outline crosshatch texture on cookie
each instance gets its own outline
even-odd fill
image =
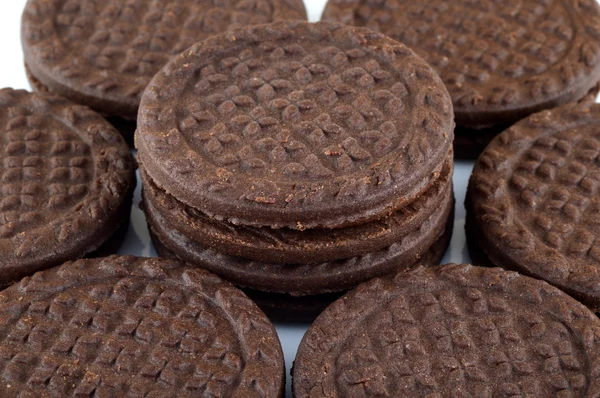
[[[281,350],[273,327],[262,312],[242,292],[215,276],[201,270],[187,267],[176,261],[112,256],[101,260],[82,260],[39,273],[0,293],[0,315],[3,320],[0,330],[0,368],[2,372],[0,387],[3,396],[33,396],[37,394],[94,395],[103,396],[161,394],[184,396],[209,395],[279,397],[283,383],[283,363]]]
[[[76,105],[62,98],[7,89],[0,89],[0,127],[3,131],[0,141],[3,148],[0,154],[0,237],[3,243],[1,267],[9,281],[14,272],[20,277],[29,264],[41,265],[52,256],[60,256],[75,250],[83,251],[76,256],[86,255],[86,247],[95,248],[92,236],[101,230],[114,228],[109,219],[121,209],[134,183],[135,163],[121,137],[106,121],[88,108]]]
[[[73,90],[103,101],[113,101],[113,111],[119,112],[116,104],[122,105],[122,116],[134,118],[142,92],[154,74],[174,56],[198,41],[231,28],[252,24],[266,23],[280,19],[307,19],[302,0],[230,0],[226,1],[198,0],[187,1],[171,0],[28,0],[23,17],[23,36],[26,61],[36,77],[57,82],[50,87],[66,86],[65,90]]]
[[[297,22],[238,29],[196,45],[167,65],[154,79],[144,94],[137,141],[141,159],[153,180],[187,204],[213,216],[248,225],[286,226],[301,229],[320,225],[334,227],[348,222],[347,206],[359,207],[356,217],[373,218],[401,207],[396,201],[406,195],[414,198],[432,177],[448,152],[452,139],[452,106],[443,84],[427,64],[401,44],[367,30],[327,23],[309,24]],[[179,182],[174,173],[202,188],[196,192]],[[225,203],[224,196],[236,198],[232,204]],[[360,215],[366,208],[373,214]],[[252,210],[252,217],[243,214]]]
[[[450,265],[439,268],[423,268],[397,275],[395,279],[378,279],[365,283],[329,307],[315,322],[303,339],[294,365],[293,390],[296,397],[355,396],[394,396],[401,392],[404,396],[440,396],[453,393],[478,395],[585,396],[597,394],[600,390],[597,373],[599,355],[600,321],[583,305],[546,283],[508,271],[462,265]]]
[[[375,0],[330,0],[324,12],[324,20],[334,20],[358,26],[365,26],[389,35],[411,47],[428,61],[440,74],[452,96],[459,125],[471,124],[490,125],[501,121],[492,120],[489,115],[476,117],[475,112],[498,111],[513,112],[516,108],[531,107],[542,102],[555,101],[572,90],[582,96],[600,80],[600,8],[594,0],[579,1],[569,0],[505,1],[438,0],[423,2],[400,0],[382,2]],[[553,107],[580,98],[570,98],[565,101],[553,103]]]
[[[467,207],[473,218],[474,225],[482,234],[482,245],[487,254],[497,259],[499,254],[486,242],[494,242],[510,266],[541,278],[569,292],[594,308],[600,308],[600,295],[598,291],[600,248],[600,221],[598,217],[600,206],[597,196],[600,179],[600,167],[598,161],[600,150],[600,109],[589,102],[564,107],[536,114],[512,127],[495,139],[481,156],[474,169],[467,196]]]

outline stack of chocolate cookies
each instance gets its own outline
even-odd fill
[[[283,22],[233,30],[198,43],[169,63],[152,81],[142,97],[136,141],[143,185],[144,209],[159,255],[181,259],[220,274],[235,284],[260,291],[302,295],[313,295],[346,290],[372,277],[424,264],[437,264],[443,255],[451,235],[453,215],[452,166],[453,116],[451,100],[443,83],[429,65],[405,46],[371,30],[332,23]]]
[[[600,77],[600,5],[594,0],[492,1],[469,0],[387,1],[353,0],[329,0],[323,15],[324,20],[343,22],[349,25],[369,27],[409,46],[430,63],[445,83],[452,97],[457,125],[455,147],[456,157],[476,158],[494,137],[516,122],[536,112],[579,100],[589,92],[597,94]]]

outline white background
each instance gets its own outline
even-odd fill
[[[23,58],[20,41],[20,22],[22,10],[27,0],[0,0],[0,55],[0,87],[9,87],[30,89],[23,67]],[[470,261],[465,244],[464,224],[465,212],[463,205],[464,195],[469,175],[472,168],[472,162],[459,162],[455,164],[454,185],[456,196],[456,218],[451,246],[444,259],[444,263],[449,262],[464,263]],[[143,213],[138,207],[140,196],[138,183],[132,213],[132,223],[125,243],[119,253],[143,256],[156,256],[150,241]],[[276,327],[284,350],[287,369],[288,392],[287,396],[291,396],[289,371],[293,362],[297,347],[308,325],[286,324],[277,323]],[[326,0],[305,0],[311,21],[318,21]]]

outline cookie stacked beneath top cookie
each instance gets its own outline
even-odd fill
[[[414,266],[425,256],[433,263],[438,263],[450,238],[453,211],[452,174],[453,113],[450,98],[442,82],[429,65],[403,45],[371,30],[328,23],[283,22],[233,30],[198,43],[168,64],[153,80],[143,95],[136,140],[144,189],[144,208],[160,254],[177,257],[225,276],[236,284],[264,291],[306,295],[345,290],[371,277]]]
[[[591,90],[597,94],[596,86],[600,80],[600,7],[596,1],[563,0],[519,1],[448,0],[410,1],[329,0],[322,19],[342,22],[351,25],[364,26],[383,33],[411,47],[435,68],[447,86],[453,100],[457,123],[455,149],[458,157],[477,157],[494,136],[521,119],[533,113],[581,99]]]
[[[50,91],[92,108],[108,117],[127,137],[132,138],[141,94],[150,80],[170,59],[196,42],[212,35],[234,27],[290,19],[306,20],[306,12],[302,0],[209,1],[199,0],[165,0],[159,1],[135,0],[28,0],[22,19],[22,41],[28,76],[32,86],[37,90]]]

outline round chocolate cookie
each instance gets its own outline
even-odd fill
[[[154,208],[167,223],[204,247],[214,249],[224,254],[265,262],[273,262],[287,264],[314,264],[363,255],[386,247],[402,239],[408,232],[413,231],[447,203],[452,190],[453,157],[450,153],[440,175],[423,194],[412,203],[386,218],[346,228],[328,229],[312,229],[301,231],[286,228],[276,229],[265,227],[247,227],[213,219],[190,207],[185,205],[156,186],[141,168],[141,176],[147,200],[151,201]]]
[[[187,205],[209,216],[235,224],[302,230],[316,228],[340,228],[386,217],[415,200],[437,178],[450,151],[453,138],[453,119],[452,106],[447,90],[433,69],[404,45],[364,28],[354,28],[332,23],[279,22],[273,24],[240,28],[210,38],[193,46],[170,62],[154,78],[143,95],[136,134],[138,155],[145,170],[157,186]]]
[[[283,354],[275,329],[258,307],[239,290],[206,271],[187,267],[178,261],[112,256],[102,259],[70,262],[27,278],[0,293],[0,372],[0,396],[5,397],[200,397],[282,397],[285,382]]]
[[[441,239],[448,241],[454,217],[454,203],[452,189],[446,193],[446,198],[439,207],[429,218],[406,233],[401,239],[389,246],[357,257],[345,258],[319,264],[301,264],[297,265],[269,263],[249,260],[241,257],[228,256],[216,250],[208,249],[170,225],[154,207],[144,190],[142,194],[144,211],[154,240],[159,242],[158,248],[190,264],[204,268],[221,276],[239,286],[266,292],[281,293],[296,296],[314,295],[347,290],[371,278],[414,267],[432,248],[437,241]]]
[[[469,245],[478,245],[495,265],[520,271],[545,280],[561,288],[596,310],[600,310],[600,198],[600,164],[597,157],[600,152],[600,106],[588,102],[570,105],[532,115],[501,134],[488,147],[476,163],[468,188],[466,203],[470,234]]]
[[[93,252],[110,239],[120,226],[128,223],[135,180],[135,162],[122,138],[108,122],[87,107],[76,105],[63,98],[44,94],[0,88],[0,195],[0,286],[4,286],[36,271],[60,264],[67,260],[80,258]]]
[[[547,283],[504,270],[452,264],[440,267],[421,268],[386,279],[375,279],[360,286],[327,308],[307,331],[299,347],[293,369],[293,392],[295,398],[315,397],[507,397],[522,396],[539,398],[554,397],[591,397],[600,395],[599,365],[600,361],[600,320],[583,305]]]
[[[306,14],[302,0],[236,0],[218,1],[194,0],[185,1],[173,0],[152,1],[148,0],[28,0],[22,17],[22,40],[26,66],[36,84],[79,103],[89,106],[107,116],[117,116],[130,120],[135,120],[142,92],[154,74],[174,56],[199,40],[234,27],[269,22],[282,19],[306,19]]]
[[[578,100],[591,90],[600,80],[600,6],[594,0],[530,0],[526,1],[452,0],[409,1],[405,0],[380,1],[363,0],[329,0],[322,19],[338,21],[351,25],[364,26],[386,34],[412,48],[437,70],[452,96],[457,127],[478,130],[510,125],[535,112]],[[455,152],[462,155],[463,149],[458,147]]]

